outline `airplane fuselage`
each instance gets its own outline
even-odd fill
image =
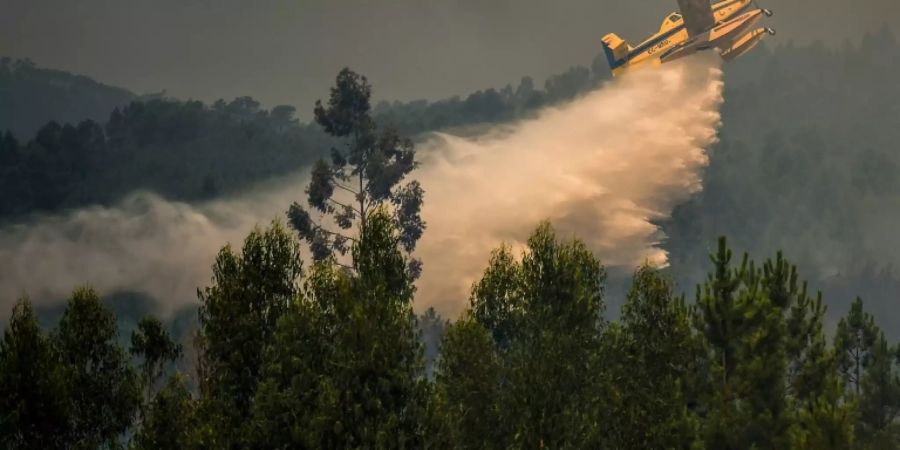
[[[669,14],[663,22],[658,32],[633,48],[612,33],[603,39],[606,46],[617,54],[614,62],[611,58],[612,72],[617,75],[644,65],[665,63],[704,50],[717,49],[724,59],[731,59],[747,52],[765,36],[766,32],[773,33],[770,29],[753,30],[752,27],[765,15],[772,14],[767,10],[750,8],[752,0],[725,0],[712,5],[714,23],[710,28],[699,34],[690,35],[681,13],[675,12]]]

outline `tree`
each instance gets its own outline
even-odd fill
[[[514,261],[505,249],[497,251],[483,277],[473,288],[470,308],[473,319],[490,332],[499,353],[502,383],[498,393],[500,420],[498,435],[506,441],[501,446],[554,448],[588,446],[598,432],[595,418],[598,411],[597,378],[585,374],[599,374],[600,363],[598,357],[603,325],[603,284],[606,272],[582,241],[558,241],[552,227],[545,223],[540,225],[527,241],[528,247],[520,262]],[[480,410],[477,414],[491,414]],[[459,408],[450,403],[448,408]]]
[[[799,284],[796,269],[779,253],[759,270],[745,255],[739,268],[730,267],[732,254],[725,240],[721,237],[717,252],[710,257],[716,268],[697,295],[698,315],[696,324],[704,337],[708,352],[707,388],[705,429],[707,446],[717,448],[780,448],[788,446],[802,412],[795,408],[805,408],[806,413],[812,410],[827,385],[833,361],[825,349],[822,321],[824,310],[820,298],[813,299],[808,296],[805,284]]]
[[[501,368],[499,359],[496,353],[491,333],[471,317],[464,316],[450,326],[445,335],[435,380],[437,396],[434,401],[438,404],[442,425],[436,432],[448,447],[464,449],[497,449],[508,448],[505,442],[509,440],[499,419],[502,415],[498,394],[501,387]]]
[[[879,331],[871,315],[864,311],[862,299],[857,298],[852,304],[847,316],[841,319],[838,324],[834,340],[834,345],[836,353],[838,368],[846,386],[852,390],[856,395],[860,395],[863,374],[871,362],[871,353],[878,337]]]
[[[103,306],[99,297],[92,288],[78,288],[73,292],[53,337],[53,343],[61,359],[63,373],[67,384],[66,399],[70,422],[68,445],[72,448],[92,449],[102,447],[114,447],[122,434],[129,428],[140,403],[140,389],[137,375],[130,365],[125,350],[118,345],[115,315]]]
[[[57,353],[49,339],[40,329],[30,301],[26,298],[19,301],[14,308],[12,316],[0,342],[0,447],[12,450],[67,449],[70,421],[66,391],[67,386]]]
[[[140,426],[131,443],[131,448],[135,450],[177,450],[189,448],[197,425],[196,406],[184,378],[177,374],[169,378],[164,387],[157,393],[149,404]]]
[[[370,213],[361,236],[352,246],[353,271],[340,270],[332,259],[318,262],[306,279],[303,293],[280,321],[273,342],[268,348],[263,380],[255,406],[253,448],[417,448],[424,438],[422,419],[426,411],[427,387],[423,371],[420,346],[415,335],[415,319],[411,305],[414,288],[407,267],[407,260],[401,251],[401,238],[390,215],[381,207]]]
[[[300,299],[292,304],[279,321],[272,343],[266,348],[262,379],[253,403],[252,426],[249,432],[250,448],[263,449],[279,449],[286,448],[309,449],[320,448],[321,437],[314,429],[326,426],[329,410],[320,411],[320,404],[329,401],[335,393],[331,388],[329,373],[335,367],[328,365],[333,343],[328,341],[321,312],[313,302]],[[312,267],[306,282],[332,282],[331,274],[326,275],[319,263]],[[332,284],[329,288],[338,288]]]
[[[900,447],[900,427],[896,420],[900,414],[900,374],[897,369],[898,347],[889,345],[884,335],[880,331],[871,350],[869,365],[862,376],[859,402],[860,418],[857,431],[859,440],[873,449],[894,449]]]
[[[694,449],[701,443],[698,417],[688,407],[693,402],[692,381],[698,369],[699,348],[691,326],[689,311],[682,298],[674,297],[672,283],[653,268],[645,265],[636,272],[622,312],[621,326],[611,328],[606,337],[614,353],[607,362],[613,362],[612,386],[618,394],[610,397],[609,413],[604,432],[608,447],[620,449]]]
[[[469,302],[472,318],[491,332],[494,343],[501,349],[507,349],[517,330],[517,321],[522,312],[521,274],[519,265],[515,260],[509,247],[504,245],[492,252],[488,266],[480,280],[472,286],[472,290]]]
[[[391,205],[394,225],[400,232],[400,242],[406,252],[412,252],[425,227],[420,212],[424,191],[416,180],[400,186],[405,177],[417,166],[414,147],[411,141],[391,129],[379,129],[370,115],[371,86],[365,78],[345,68],[338,75],[327,105],[318,100],[314,111],[317,122],[327,134],[342,142],[341,147],[332,148],[330,163],[320,159],[314,166],[311,173],[312,179],[306,191],[309,210],[294,202],[288,212],[291,225],[309,245],[316,260],[323,260],[335,252],[346,254],[353,237],[344,233],[358,223],[361,235],[370,213],[380,206]],[[316,212],[331,217],[341,232],[330,230],[321,220],[314,220],[309,212]],[[411,268],[417,274],[419,266],[415,261]]]
[[[221,250],[213,267],[213,284],[199,293],[201,304],[199,315],[201,329],[198,336],[201,401],[200,415],[203,420],[201,443],[210,448],[237,448],[241,447],[254,396],[261,377],[264,352],[271,342],[279,320],[288,308],[298,290],[297,282],[302,270],[299,245],[279,222],[275,222],[266,230],[255,229],[246,239],[240,254],[235,253],[229,245]]]
[[[852,399],[848,400],[844,395],[844,387],[840,379],[832,374],[827,380],[823,390],[815,393],[815,399],[807,406],[799,410],[798,425],[792,431],[790,448],[801,450],[846,450],[854,448],[855,438],[854,426],[858,417],[857,403]]]
[[[182,346],[174,342],[159,320],[155,317],[147,316],[139,322],[136,330],[132,332],[130,354],[141,358],[140,370],[142,383],[148,398],[153,388],[157,381],[162,375],[166,364],[176,361],[182,354]]]

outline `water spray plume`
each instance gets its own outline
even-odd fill
[[[423,215],[430,225],[418,248],[427,268],[420,282],[420,291],[438,310],[458,312],[469,288],[485,267],[490,253],[502,241],[519,248],[538,222],[549,218],[563,237],[575,236],[585,241],[607,265],[621,265],[633,268],[645,260],[664,265],[667,256],[653,245],[661,238],[651,220],[666,217],[673,207],[701,188],[701,170],[707,163],[706,149],[716,141],[722,90],[721,73],[717,61],[702,57],[624,76],[569,104],[543,111],[538,117],[470,140],[441,134],[427,144],[421,178],[427,194]]]

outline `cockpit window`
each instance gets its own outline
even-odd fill
[[[678,21],[682,19],[682,17],[680,13],[675,13],[668,17],[670,22],[674,22]]]

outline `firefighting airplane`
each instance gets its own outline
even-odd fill
[[[632,47],[614,33],[610,33],[602,39],[605,52],[613,74],[617,76],[646,64],[663,64],[705,50],[716,49],[724,60],[729,61],[748,52],[760,42],[767,34],[774,35],[775,31],[770,28],[751,29],[764,16],[770,17],[773,13],[769,10],[755,7],[750,9],[752,0],[724,0],[711,5],[710,0],[678,0],[681,12],[672,13],[663,22],[658,32],[636,47]]]

